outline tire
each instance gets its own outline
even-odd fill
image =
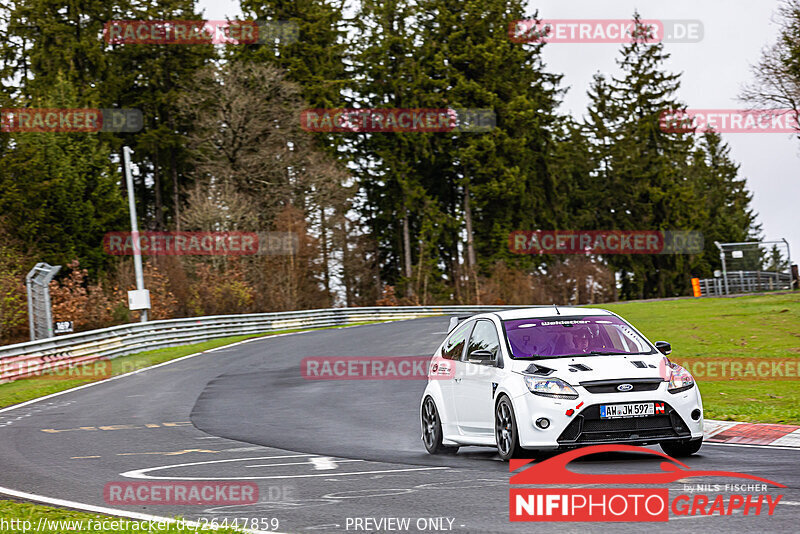
[[[667,455],[673,457],[685,457],[690,456],[698,452],[702,445],[704,439],[700,438],[695,440],[673,441],[659,443],[661,448]]]
[[[506,461],[512,458],[517,458],[521,456],[524,450],[519,444],[519,440],[518,429],[512,404],[510,400],[507,396],[502,396],[496,405],[495,410],[495,434],[498,451],[498,453],[502,460]]]
[[[442,444],[443,434],[440,418],[435,403],[431,397],[426,397],[421,409],[422,438],[427,451],[431,454],[435,455],[442,454],[454,454],[458,452],[459,447],[455,446],[446,446]]]

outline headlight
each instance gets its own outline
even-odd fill
[[[531,376],[524,376],[525,382],[531,393],[542,396],[563,399],[578,399],[578,394],[574,388],[564,381],[557,378],[543,378]]]
[[[671,393],[678,393],[689,389],[694,386],[695,382],[693,377],[686,369],[679,365],[674,363],[670,363],[669,366],[671,369],[668,391]]]

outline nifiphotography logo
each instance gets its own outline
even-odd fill
[[[528,467],[511,477],[509,520],[516,522],[544,522],[548,521],[601,522],[667,522],[671,516],[701,516],[741,514],[745,516],[772,516],[783,495],[774,496],[766,493],[767,484],[781,489],[787,486],[764,478],[737,472],[695,470],[667,455],[658,451],[631,445],[596,445],[566,452]],[[584,456],[608,452],[640,453],[662,457],[660,472],[637,474],[599,474],[577,473],[566,468],[569,463]],[[696,487],[685,485],[682,493],[670,500],[668,487],[613,487],[591,488],[573,486],[600,485],[624,485],[631,484],[666,485],[677,481],[697,477],[724,477],[746,479],[760,483],[734,484],[704,484]],[[533,460],[511,460],[509,466],[512,473]],[[697,488],[703,491],[727,492],[714,495],[697,492]],[[541,487],[567,485],[573,487]],[[540,487],[513,487],[532,485]]]

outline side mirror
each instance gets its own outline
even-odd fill
[[[468,354],[467,361],[471,363],[475,363],[484,364],[494,363],[495,357],[491,351],[487,350],[477,350]]]
[[[455,327],[459,324],[459,318],[457,317],[451,317],[449,320],[448,333],[452,332]]]
[[[665,341],[656,341],[655,346],[659,352],[660,352],[665,355],[669,355],[672,351],[670,343]]]

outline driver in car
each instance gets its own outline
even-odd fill
[[[591,336],[590,332],[583,330],[573,334],[573,339],[572,339],[576,352],[583,353],[588,353],[589,351],[590,340]]]

